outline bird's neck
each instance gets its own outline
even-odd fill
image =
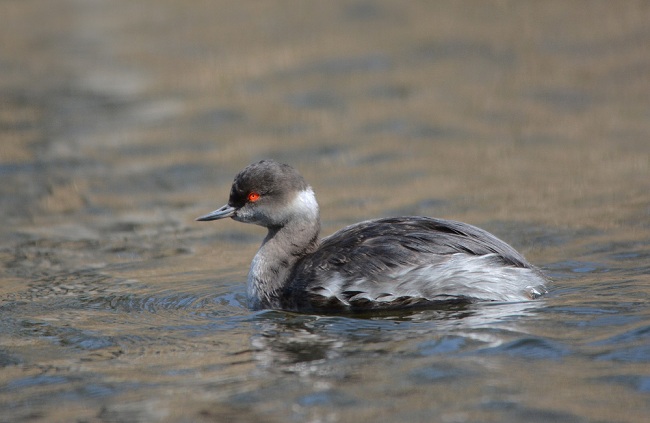
[[[296,198],[307,205],[302,209],[298,208],[296,213],[284,226],[268,228],[268,233],[252,262],[248,277],[247,289],[250,307],[254,309],[271,308],[280,308],[280,297],[282,289],[287,283],[298,260],[317,249],[319,244],[318,238],[320,227],[318,208],[310,188],[306,198]]]

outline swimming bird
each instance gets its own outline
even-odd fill
[[[319,241],[320,224],[319,207],[312,188],[293,167],[270,160],[263,160],[246,167],[237,174],[231,188],[228,204],[195,220],[209,221],[228,218],[265,227],[268,232],[252,261],[247,282],[248,306],[254,309],[277,309],[305,312],[356,312],[430,307],[447,303],[469,303],[481,301],[524,301],[534,299],[546,293],[546,276],[513,248],[487,231],[462,222],[421,216],[391,217],[365,221],[347,227]]]

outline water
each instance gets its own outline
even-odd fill
[[[1,3],[0,99],[0,207],[4,223],[0,229],[0,421],[163,422],[225,421],[314,422],[402,421],[477,422],[643,422],[650,413],[650,64],[650,9],[644,4],[537,2],[464,3],[324,2],[225,2],[33,0]],[[422,214],[466,221],[488,229],[516,247],[553,278],[549,295],[540,301],[515,304],[491,304],[371,316],[321,316],[246,309],[244,277],[264,231],[229,221],[203,225],[192,219],[225,203],[233,175],[247,163],[269,156],[295,165],[313,186],[321,204],[324,235],[358,220],[389,215]]]

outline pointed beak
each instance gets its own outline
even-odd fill
[[[224,206],[203,216],[199,217],[194,220],[199,221],[209,221],[232,217],[235,213],[237,209],[234,207],[228,205],[224,205]]]

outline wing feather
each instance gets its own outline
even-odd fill
[[[300,298],[317,309],[321,303],[329,308],[336,304],[344,308],[355,307],[366,308],[371,304],[401,304],[405,302],[416,304],[433,300],[423,297],[440,295],[440,299],[447,300],[469,296],[473,289],[472,280],[484,277],[478,275],[464,279],[462,261],[459,257],[474,259],[475,267],[471,272],[487,272],[507,268],[538,272],[524,257],[506,243],[486,231],[465,223],[425,217],[383,218],[364,222],[347,227],[324,239],[317,250],[301,259],[294,270],[284,298]],[[457,278],[464,285],[456,296],[453,292],[445,293],[444,289],[450,290],[450,278]],[[436,270],[450,264],[446,270],[448,280],[440,282],[435,281]],[[483,287],[477,285],[476,290],[490,290],[494,288],[487,285]],[[442,291],[438,292],[435,287],[437,283]],[[513,273],[514,279],[519,273]]]

